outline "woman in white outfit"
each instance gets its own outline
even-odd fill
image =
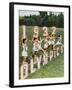
[[[39,50],[38,47],[38,41],[36,37],[33,42],[33,53],[37,52]]]
[[[25,79],[28,75],[28,63],[26,61],[27,55],[28,57],[27,48],[28,50],[27,44],[27,40],[28,39],[24,38],[22,44],[22,54],[23,62],[20,68],[21,79]]]
[[[46,39],[44,40],[45,44],[44,42],[44,48],[48,48],[48,40]]]
[[[60,48],[62,44],[60,41],[57,41],[56,43],[57,55],[58,57],[60,54]]]
[[[23,39],[22,48],[22,55],[25,59],[28,55],[27,50],[28,49],[27,44],[27,39],[25,39],[27,38]]]
[[[57,42],[56,41],[56,45],[62,45],[62,37],[61,34]]]
[[[56,41],[57,51],[58,52],[57,56],[59,56],[59,52],[63,53],[63,48],[62,39],[62,35],[60,35],[60,36],[57,42]]]

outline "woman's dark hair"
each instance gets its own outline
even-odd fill
[[[24,38],[22,42],[25,43],[26,38]]]
[[[34,37],[33,40],[34,40],[38,39]]]

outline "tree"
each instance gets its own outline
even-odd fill
[[[44,12],[40,11],[40,13],[39,11],[40,15],[33,15],[21,17],[20,15],[19,20],[19,25],[23,25],[32,26],[38,25],[36,26],[48,26],[49,27],[54,26],[62,28],[64,27],[64,14],[62,12],[57,15],[53,12],[49,12],[48,16],[47,13],[48,12]]]
[[[40,15],[42,18],[46,16],[47,14],[47,12],[39,11]]]
[[[58,15],[58,27],[62,27],[63,29],[64,25],[64,16],[62,12]]]

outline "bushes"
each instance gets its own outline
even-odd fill
[[[58,14],[58,15],[51,12],[50,11],[48,15],[47,12],[38,12],[41,14],[37,15],[24,16],[20,16],[19,19],[19,25],[33,26],[37,25],[38,26],[45,26],[49,27],[54,26],[62,28],[64,27],[64,14],[62,12]]]

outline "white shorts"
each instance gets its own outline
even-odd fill
[[[28,56],[27,52],[23,50],[22,52],[22,56],[28,57],[26,56]]]

